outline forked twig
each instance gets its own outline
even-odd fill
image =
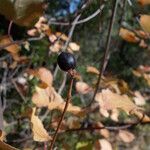
[[[56,130],[54,135],[50,146],[50,150],[52,150],[53,146],[55,142],[60,128],[63,120],[64,118],[64,116],[67,110],[68,106],[71,101],[71,95],[73,83],[73,76],[71,76],[71,78],[68,92],[66,103],[61,117]]]

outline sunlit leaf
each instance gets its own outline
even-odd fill
[[[99,72],[98,69],[92,66],[87,66],[87,72],[97,74],[98,76]]]
[[[33,137],[34,140],[39,142],[43,142],[51,140],[51,138],[48,134],[46,130],[45,130],[43,125],[41,121],[38,116],[35,115],[36,108],[33,108],[33,110],[31,118],[32,127]]]
[[[146,15],[142,14],[144,15],[140,15],[140,24],[145,32],[146,32],[150,33],[150,20],[149,22],[150,18],[150,15]]]
[[[100,107],[106,110],[121,109],[128,113],[133,110],[135,109],[139,109],[138,108],[130,99],[127,95],[121,95],[114,93],[108,89],[104,89],[106,90],[102,90],[102,92],[97,94],[95,100],[99,103]]]
[[[131,133],[131,132],[123,130],[120,130],[119,132],[119,136],[123,142],[128,143],[132,142],[135,138],[134,134]]]
[[[77,92],[81,93],[82,94],[86,94],[92,91],[92,89],[87,83],[80,81],[79,80],[76,84],[76,88]]]
[[[135,35],[135,33],[127,29],[123,28],[121,28],[119,34],[125,41],[135,43],[139,42],[140,39]]]

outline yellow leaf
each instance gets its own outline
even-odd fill
[[[76,83],[76,88],[77,92],[81,93],[82,94],[86,94],[92,91],[92,89],[87,83],[80,81]]]
[[[121,28],[119,33],[120,37],[122,37],[125,41],[133,43],[135,43],[139,42],[140,39],[136,36],[134,32],[131,31],[124,28]]]
[[[114,93],[108,89],[105,89],[104,91],[103,89],[101,93],[97,93],[97,94],[95,98],[95,100],[99,103],[100,107],[101,108],[106,110],[121,109],[128,113],[129,113],[133,110],[135,109],[139,109],[130,99],[127,95],[121,95]]]
[[[150,33],[150,20],[149,22],[150,18],[150,15],[140,15],[140,24],[145,32],[146,32]]]
[[[31,119],[32,126],[33,138],[34,140],[39,142],[43,142],[51,140],[51,138],[48,134],[46,130],[45,130],[43,125],[41,121],[38,116],[35,115],[36,108],[33,108]]]
[[[150,4],[150,0],[138,0],[138,3],[143,6],[145,5],[149,5]]]
[[[128,143],[132,142],[135,138],[135,137],[131,132],[123,130],[120,130],[119,132],[119,136],[123,142]]]

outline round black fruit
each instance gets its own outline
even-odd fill
[[[70,53],[66,52],[63,52],[58,56],[57,61],[57,62],[61,70],[65,71],[69,71],[70,69],[74,69],[76,66],[76,61],[74,56]]]

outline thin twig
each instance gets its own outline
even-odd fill
[[[110,43],[111,39],[112,31],[115,20],[116,13],[117,9],[118,3],[119,0],[115,0],[113,7],[111,19],[109,26],[107,38],[106,44],[105,48],[106,46],[103,58],[102,65],[100,61],[100,73],[98,77],[98,82],[97,80],[96,88],[94,92],[93,97],[91,101],[86,107],[90,106],[94,100],[99,88],[100,83],[105,69],[106,67],[107,61],[108,63],[109,51]]]
[[[95,17],[100,13],[101,13],[104,8],[105,5],[103,5],[105,4],[101,5],[101,7],[94,12],[94,13],[87,17],[76,22],[77,23],[74,22],[70,25],[78,25],[89,21]],[[68,22],[61,22],[53,21],[49,21],[48,25],[49,24],[58,25],[68,26],[71,24]]]
[[[60,128],[65,114],[67,110],[68,106],[71,101],[71,95],[73,83],[73,77],[71,77],[70,85],[69,88],[66,102],[62,115],[57,127],[57,128],[54,135],[50,146],[50,150],[52,150],[53,146],[55,142]]]

